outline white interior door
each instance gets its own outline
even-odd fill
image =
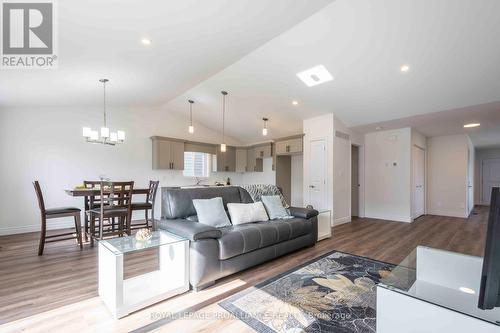
[[[413,146],[413,153],[412,151],[413,159],[413,219],[417,218],[425,214],[425,151],[419,147]]]
[[[485,204],[490,204],[492,187],[500,187],[500,159],[487,159],[483,160],[482,169],[482,202]]]
[[[316,209],[323,209],[328,208],[327,203],[326,180],[326,144],[324,139],[319,140],[310,141],[310,158],[308,162],[309,164],[309,203]]]

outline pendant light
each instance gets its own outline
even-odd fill
[[[268,134],[267,123],[269,119],[267,118],[262,118],[263,122],[264,122],[264,126],[262,130],[262,134],[263,136],[267,136]]]
[[[225,116],[226,100],[226,96],[229,94],[225,91],[221,91],[222,97],[222,142],[220,148],[221,152],[226,152],[225,133]]]
[[[107,79],[102,79],[98,80],[103,84],[103,127],[100,128],[100,139],[99,136],[99,132],[88,127],[83,127],[83,136],[88,143],[97,143],[110,145],[114,145],[122,143],[125,141],[125,132],[121,130],[114,132],[110,132],[110,130],[107,126],[106,98],[106,83],[110,81]]]
[[[192,100],[188,100],[189,104],[190,103],[189,107],[190,117],[190,124],[188,128],[188,132],[191,134],[195,133],[194,132],[193,122],[192,117],[192,107],[194,103],[194,101]]]

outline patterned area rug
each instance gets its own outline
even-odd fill
[[[292,333],[311,332],[334,332],[338,333],[365,332],[376,332],[376,285],[381,279],[389,274],[394,265],[349,254],[335,251],[248,289],[234,295],[218,304],[256,330],[263,333],[280,332]]]

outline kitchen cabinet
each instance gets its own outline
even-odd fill
[[[221,172],[235,172],[236,170],[236,149],[235,147],[227,146],[226,148],[226,152],[221,152],[220,150],[220,146],[218,146],[216,153],[216,170],[214,171]]]
[[[184,170],[184,142],[180,141],[168,140],[162,138],[152,137],[153,155],[152,153],[153,158],[152,165],[153,169],[161,169],[180,170]]]
[[[276,155],[286,155],[301,154],[303,150],[303,148],[302,137],[298,138],[296,138],[286,139],[281,141],[277,141],[275,144],[276,150]]]
[[[247,150],[245,149],[236,149],[236,172],[246,172],[247,170]]]

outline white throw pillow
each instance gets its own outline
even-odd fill
[[[264,205],[268,215],[271,220],[277,219],[290,218],[290,217],[285,207],[283,207],[281,199],[279,195],[273,195],[269,196],[261,196],[261,198],[263,205]]]
[[[232,224],[235,225],[249,223],[253,222],[268,221],[269,219],[263,204],[260,202],[246,204],[242,203],[230,203],[227,205]]]
[[[199,223],[205,224],[214,227],[222,227],[227,226],[231,224],[227,215],[224,208],[223,201],[221,197],[217,197],[210,199],[193,199],[193,204],[196,210],[197,215]]]

